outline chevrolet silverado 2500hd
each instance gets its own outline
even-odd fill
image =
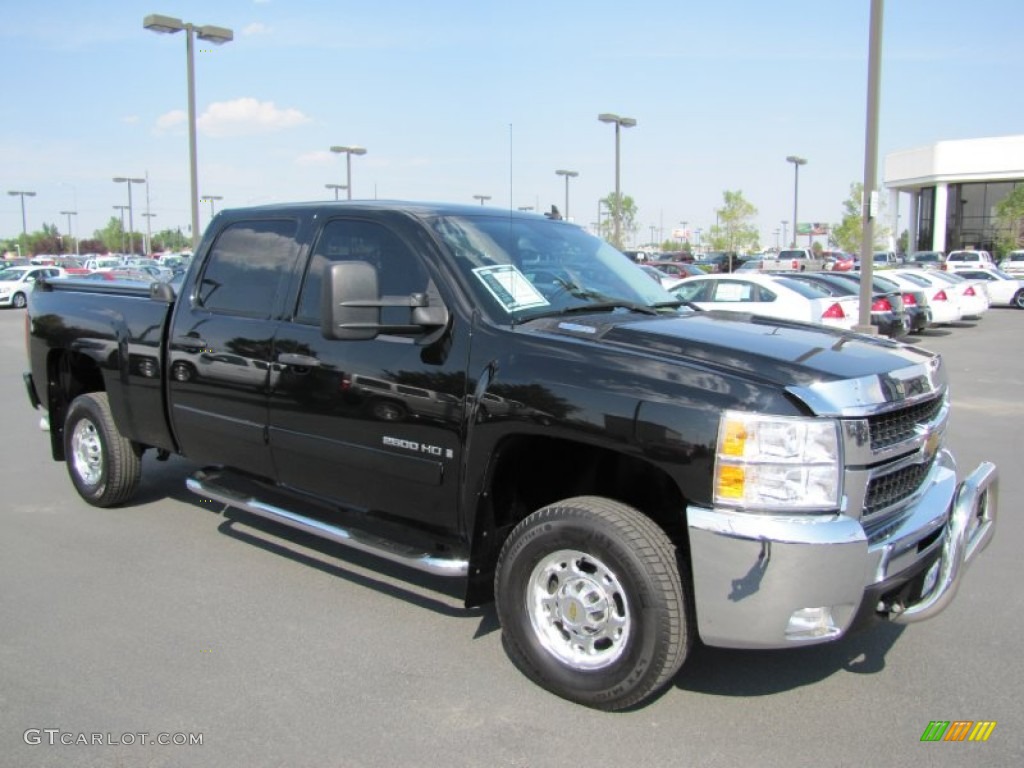
[[[610,711],[641,703],[667,684],[680,669],[694,640],[732,648],[783,648],[829,641],[873,620],[915,621],[936,614],[953,598],[967,565],[994,535],[997,469],[986,461],[961,481],[944,439],[950,408],[944,363],[930,352],[878,338],[732,313],[699,312],[681,305],[619,252],[570,223],[529,214],[476,207],[378,202],[277,205],[217,213],[179,289],[67,280],[40,280],[29,301],[27,390],[33,406],[46,410],[53,458],[65,462],[80,497],[98,508],[127,503],[138,486],[143,452],[184,455],[204,468],[186,482],[201,496],[432,573],[464,579],[467,606],[495,599],[508,656],[531,680],[570,700]]]

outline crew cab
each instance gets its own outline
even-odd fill
[[[47,413],[51,451],[84,501],[101,508],[129,504],[140,483],[143,453],[182,454],[202,467],[186,483],[199,496],[402,564],[461,580],[468,606],[495,600],[507,655],[529,678],[558,695],[591,707],[614,711],[643,703],[674,679],[695,641],[730,648],[790,648],[834,640],[875,621],[913,622],[935,615],[956,595],[966,568],[994,535],[998,469],[985,461],[962,479],[945,439],[950,406],[944,361],[928,351],[844,330],[685,306],[609,245],[570,223],[527,213],[481,207],[372,201],[340,201],[220,211],[205,234],[180,288],[71,280],[41,280],[30,296],[27,318],[29,400]]]

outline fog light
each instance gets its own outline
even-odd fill
[[[834,623],[831,606],[799,609],[791,615],[785,632],[787,639],[796,641],[820,639],[835,636],[841,633],[841,629]]]

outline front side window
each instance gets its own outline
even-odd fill
[[[261,317],[269,317],[278,289],[292,269],[298,249],[295,239],[297,224],[292,220],[259,220],[231,224],[220,233],[212,248],[202,275],[198,281],[197,304],[210,311]]]
[[[379,291],[382,296],[403,296],[428,291],[428,275],[422,262],[400,237],[387,227],[376,222],[352,219],[338,219],[326,223],[314,247],[301,290],[295,320],[305,324],[319,324],[323,279],[329,264],[341,261],[363,261],[369,263],[377,269]],[[384,307],[381,311],[381,320],[386,325],[408,323],[409,309],[400,307]]]

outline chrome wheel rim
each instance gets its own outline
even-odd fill
[[[616,573],[599,559],[579,550],[559,550],[543,558],[534,568],[529,579],[526,598],[531,625],[538,642],[560,662],[576,670],[595,670],[611,665],[621,658],[627,646],[631,631],[631,622],[626,594]]]
[[[98,484],[102,476],[103,464],[103,449],[99,434],[94,424],[87,420],[82,420],[75,425],[71,439],[71,449],[73,465],[76,473],[83,483],[92,486]]]

